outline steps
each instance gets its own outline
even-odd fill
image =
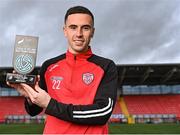
[[[134,118],[130,115],[127,107],[123,97],[119,97],[119,102],[122,112],[125,116],[125,118],[126,116],[128,120],[128,124],[134,124],[135,122]]]

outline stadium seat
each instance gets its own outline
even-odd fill
[[[124,96],[124,99],[126,103],[128,110],[130,114],[176,114],[177,118],[180,118],[180,95],[129,95],[127,96],[128,95]]]
[[[120,107],[119,100],[117,100],[115,106],[111,117],[109,121],[112,122],[120,122],[120,119],[122,115],[122,111]]]
[[[4,120],[5,118],[5,116],[10,115],[22,115],[27,114],[24,108],[24,98],[19,96],[14,96],[10,97],[0,97],[0,120]]]

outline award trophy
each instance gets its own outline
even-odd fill
[[[21,35],[16,35],[15,45],[14,49],[13,60],[13,66],[16,73],[7,73],[6,77],[6,81],[10,82],[11,83],[19,83],[34,84],[36,81],[36,75],[30,75],[29,72],[30,74],[33,70],[35,66],[37,53],[38,39],[38,37],[27,36]]]

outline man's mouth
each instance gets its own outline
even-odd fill
[[[85,41],[81,40],[75,40],[73,41],[77,44],[81,44]]]

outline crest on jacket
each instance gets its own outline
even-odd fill
[[[85,73],[82,75],[82,79],[85,84],[88,85],[92,83],[94,79],[94,74],[90,73]]]

